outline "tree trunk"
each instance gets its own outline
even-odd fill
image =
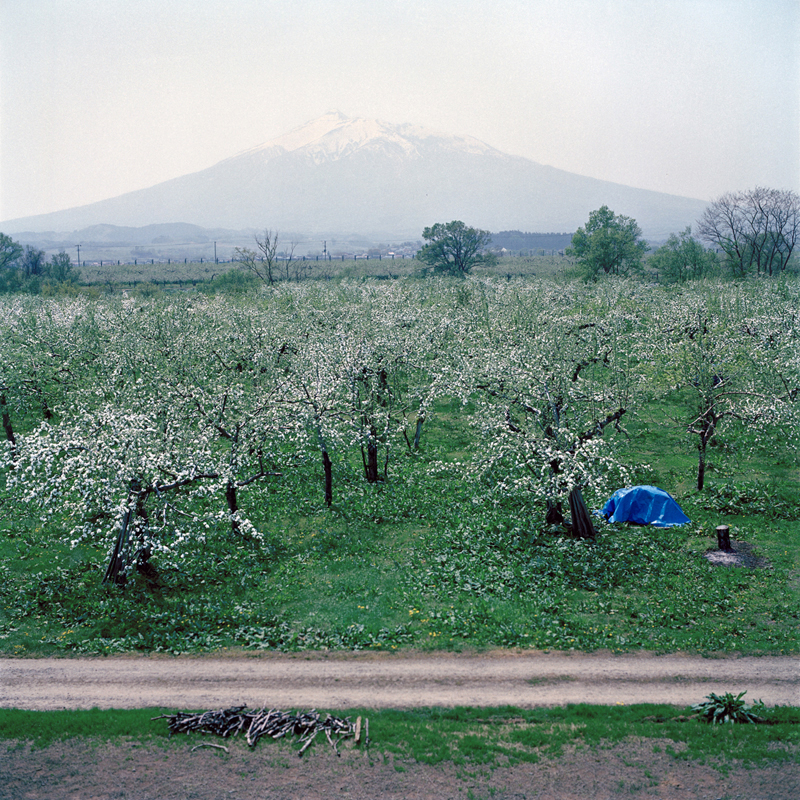
[[[565,520],[562,512],[561,503],[548,498],[546,502],[546,514],[545,521],[548,526],[563,525]]]
[[[136,519],[141,520],[141,524],[136,526],[139,532],[138,541],[138,548],[136,552],[136,568],[142,574],[147,575],[148,571],[154,569],[148,564],[151,554],[151,550],[147,542],[147,534],[149,527],[149,516],[145,504],[150,491],[148,488],[142,488],[141,484],[132,482],[132,486],[138,486],[135,509]]]
[[[133,506],[129,505],[122,517],[121,529],[114,547],[104,578],[103,583],[112,582],[117,585],[125,585],[127,581],[127,569],[132,562],[130,538],[131,534],[131,524],[137,520],[141,520],[138,548],[136,552],[136,568],[141,573],[147,575],[155,570],[148,562],[151,555],[151,551],[146,542],[146,534],[149,524],[149,517],[145,505],[150,489],[142,487],[140,480],[134,479],[130,481],[130,492],[135,494],[135,501]]]
[[[702,491],[704,487],[704,478],[706,466],[706,445],[705,441],[701,439],[701,442],[698,446],[699,456],[697,482],[697,490]]]
[[[323,450],[322,454],[325,482],[325,503],[328,508],[332,505],[332,469],[330,457],[326,450]]]
[[[700,440],[698,446],[698,467],[697,490],[702,491],[704,487],[704,479],[707,462],[706,457],[708,441],[713,437],[714,427],[706,427],[700,434]]]
[[[7,440],[11,445],[13,455],[16,451],[16,442],[10,416],[8,409],[6,397],[4,393],[0,393],[0,410],[2,413],[2,423]]]
[[[332,467],[330,458],[327,449],[327,444],[320,428],[317,428],[318,443],[322,457],[324,473],[324,483],[325,503],[328,508],[332,505]]]
[[[424,415],[419,415],[416,422],[416,427],[413,445],[413,448],[415,451],[419,449],[420,442],[423,424],[424,422]]]
[[[378,446],[377,435],[373,426],[369,431],[367,437],[366,445],[362,445],[362,459],[366,480],[370,483],[377,483],[381,478],[379,471]]]
[[[708,443],[713,437],[716,431],[716,427],[721,417],[715,414],[712,405],[703,417],[700,429],[693,431],[699,435],[698,452],[698,467],[697,490],[702,491],[704,487],[704,478],[707,464],[706,457]]]
[[[378,408],[386,408],[390,397],[387,372],[384,368],[374,371],[365,366],[356,381],[356,385],[361,387],[360,392],[364,392],[364,399],[371,402],[362,404],[361,419],[361,428],[367,442],[361,445],[362,458],[367,482],[372,483],[380,482],[381,478],[379,464],[379,448],[380,444],[376,422]]]
[[[232,533],[236,536],[240,534],[240,525],[236,515],[238,510],[237,489],[235,483],[231,480],[229,480],[226,486],[226,499],[230,516],[231,516],[231,525]]]
[[[149,516],[145,506],[145,504],[149,491],[146,489],[139,488],[137,495],[135,508],[137,517],[143,520],[142,532],[146,531],[149,526]],[[144,543],[142,541],[144,534],[144,532],[140,537],[140,544]],[[141,484],[138,484],[141,488]]]
[[[125,566],[126,568],[130,520],[134,512],[131,508],[128,508],[123,515],[121,523],[121,529],[116,541],[107,569],[102,582],[105,583],[111,582],[117,585],[122,585],[126,584]]]

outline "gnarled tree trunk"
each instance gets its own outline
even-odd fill
[[[229,479],[226,486],[226,499],[231,520],[231,528],[234,535],[240,534],[240,524],[236,516],[238,509],[237,487],[233,480]]]

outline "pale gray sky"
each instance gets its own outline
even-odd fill
[[[800,190],[800,0],[0,0],[0,220],[49,212],[110,197],[201,169],[284,133],[330,110],[397,123],[407,122],[476,137],[501,150],[573,172],[634,186],[704,199],[757,185]]]

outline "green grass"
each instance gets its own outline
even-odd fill
[[[163,710],[151,709],[121,710],[95,710],[34,711],[13,709],[0,709],[0,739],[31,742],[37,747],[45,747],[55,742],[77,737],[91,738],[100,741],[109,741],[125,737],[141,740],[168,740],[169,733],[164,721],[152,721],[152,717],[168,712]]]
[[[713,763],[722,770],[734,760],[753,766],[796,761],[800,744],[800,708],[781,707],[764,711],[769,724],[747,725],[711,725],[700,719],[686,719],[692,712],[665,705],[642,704],[628,707],[576,705],[559,708],[526,710],[512,707],[478,709],[466,708],[426,708],[410,711],[354,709],[331,712],[341,717],[369,717],[370,752],[373,756],[392,755],[426,764],[482,765],[490,768],[521,763],[535,763],[543,757],[559,757],[568,746],[596,750],[630,739],[653,739],[653,747],[665,749],[678,759]],[[10,709],[0,712],[0,740],[30,742],[39,748],[73,737],[102,742],[123,739],[179,748],[193,745],[200,738],[189,734],[169,737],[166,720],[151,719],[167,712],[162,709],[125,710],[27,711]],[[296,742],[275,743],[263,738],[257,746],[296,748]]]
[[[16,517],[11,498],[0,498],[0,650],[7,654],[110,653],[134,650],[184,652],[239,648],[272,649],[455,649],[499,646],[550,649],[779,653],[797,652],[800,615],[797,587],[800,530],[794,469],[786,468],[769,484],[770,457],[750,456],[730,471],[725,453],[713,454],[725,479],[713,478],[702,496],[685,489],[693,474],[692,454],[670,445],[675,435],[670,422],[631,431],[630,451],[652,467],[641,472],[640,482],[657,483],[675,494],[693,521],[691,525],[669,530],[601,524],[597,543],[587,544],[540,533],[537,511],[511,501],[499,508],[473,504],[473,485],[418,470],[419,458],[461,455],[470,434],[458,408],[444,404],[425,434],[428,456],[397,456],[389,485],[368,486],[340,465],[335,507],[324,509],[315,477],[274,482],[264,509],[247,509],[266,539],[263,547],[232,543],[224,526],[213,532],[181,571],[165,571],[157,594],[135,580],[124,589],[101,585],[106,552],[86,545],[71,551],[48,526]],[[747,540],[770,564],[769,570],[710,567],[701,554],[715,545],[714,527],[723,520],[732,526],[732,539]],[[765,480],[743,479],[757,473]]]

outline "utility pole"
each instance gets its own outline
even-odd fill
[[[327,259],[327,244],[326,240],[324,240],[323,254],[324,260]]]
[[[217,256],[217,243],[218,242],[214,241],[214,248],[215,264],[218,263]]]
[[[80,244],[79,244],[75,246],[77,247],[78,262],[78,268],[82,267],[81,266],[80,251]]]

